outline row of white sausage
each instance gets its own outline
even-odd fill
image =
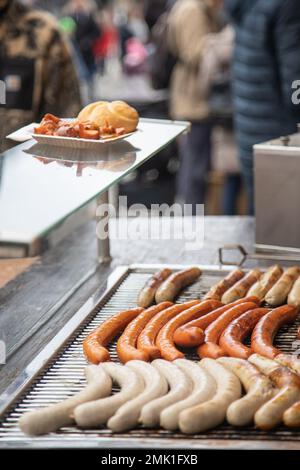
[[[194,434],[216,427],[226,419],[233,426],[244,426],[254,422],[257,427],[264,430],[271,429],[283,421],[288,427],[300,426],[300,376],[278,362],[253,354],[248,361],[234,358],[204,359],[198,363],[180,358],[172,363],[157,358],[151,364],[135,360],[123,365],[112,363],[104,363],[99,366],[88,365],[85,371],[88,384],[80,393],[60,403],[35,411],[28,412],[21,417],[19,424],[22,431],[30,435],[38,435],[56,431],[60,428],[74,423],[83,428],[95,428],[105,425],[114,432],[122,432],[135,428],[139,423],[149,428],[161,427],[173,431],[177,429],[186,434]],[[112,395],[112,383],[118,383],[120,391]],[[243,388],[246,393],[242,398]]]

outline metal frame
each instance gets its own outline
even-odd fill
[[[40,438],[6,438],[0,438],[0,448],[13,449],[29,448],[33,449],[44,448],[106,448],[141,448],[196,449],[244,449],[294,450],[299,449],[299,442],[289,441],[240,440],[216,439],[194,439],[190,437],[163,439],[147,437],[122,438],[94,437],[87,435],[84,439],[77,437],[65,437],[61,440],[51,435]],[[38,355],[0,397],[0,417],[18,400],[25,387],[29,386],[41,371],[55,356],[59,349],[63,347],[74,333],[88,317],[93,315],[94,308],[101,303],[105,303],[110,297],[113,291],[118,288],[121,283],[129,273],[135,270],[150,272],[171,265],[167,264],[138,264],[127,266],[119,266],[108,276],[106,289],[100,288],[87,301]],[[218,273],[231,271],[232,267],[201,265],[202,271]],[[181,269],[187,266],[179,265],[172,265],[172,269]]]
[[[120,439],[103,437],[90,438],[88,436],[84,439],[64,438],[64,442],[56,438],[50,438],[37,441],[29,438],[18,443],[17,441],[6,442],[4,446],[0,444],[0,449],[65,449],[72,448],[83,449],[87,448],[110,449],[157,449],[214,450],[277,450],[281,451],[288,450],[299,450],[299,442],[269,441],[249,441],[238,440],[234,441],[211,439],[196,440],[191,437],[184,439],[176,439],[172,438],[168,439],[138,438],[131,439],[125,438]]]

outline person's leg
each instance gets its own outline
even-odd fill
[[[241,175],[236,173],[226,175],[224,185],[222,203],[222,211],[223,215],[236,215],[236,207],[237,199],[241,184]]]
[[[202,123],[193,123],[190,133],[184,136],[183,137],[180,146],[180,165],[177,182],[177,189],[178,199],[183,203],[195,205],[204,203],[205,199],[206,180],[210,165],[211,149],[211,122],[204,122]]]
[[[242,156],[241,159],[241,164],[242,172],[247,194],[248,206],[248,214],[250,215],[254,215],[254,181],[253,164],[253,160],[252,156]]]

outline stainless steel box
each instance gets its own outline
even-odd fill
[[[294,251],[300,252],[300,134],[295,134],[254,146],[255,201],[256,221],[256,250]]]

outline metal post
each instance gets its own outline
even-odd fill
[[[120,184],[116,183],[108,189],[108,196],[109,204],[113,206],[116,212],[118,211],[119,203],[119,185]]]
[[[110,248],[109,229],[109,225],[107,225],[107,237],[103,239],[97,238],[97,259],[99,264],[108,263],[111,261]],[[97,198],[97,208],[101,205],[108,205],[109,201],[108,191],[106,191]],[[105,219],[109,219],[109,214],[101,215],[97,215],[96,220],[97,225]]]

